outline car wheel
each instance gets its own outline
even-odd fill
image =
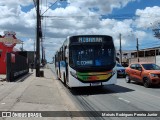
[[[127,83],[130,83],[131,79],[130,81],[130,76],[128,75],[126,75],[125,80]]]
[[[144,86],[144,87],[149,88],[150,86],[150,82],[148,78],[144,78],[143,82]]]

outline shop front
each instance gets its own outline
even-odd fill
[[[17,39],[15,35],[17,34],[14,32],[10,32],[6,31],[5,33],[4,31],[4,36],[1,36],[0,39],[0,74],[6,74],[6,54],[9,52],[14,52],[13,49],[16,44],[20,44],[21,42],[21,41]]]

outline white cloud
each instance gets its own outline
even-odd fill
[[[116,47],[119,48],[119,34],[122,33],[122,44],[124,49],[131,45],[133,46],[136,42],[135,36],[139,38],[142,41],[147,38],[148,34],[146,34],[141,28],[151,27],[160,17],[158,17],[160,9],[160,7],[154,6],[156,7],[148,7],[143,10],[137,10],[135,15],[140,16],[135,21],[131,19],[127,20],[121,20],[121,21],[113,19],[102,19],[101,16],[103,14],[107,14],[111,13],[114,8],[121,8],[125,6],[130,2],[134,1],[136,0],[108,0],[106,3],[106,0],[94,0],[90,1],[82,0],[68,0],[68,5],[64,8],[49,9],[44,15],[47,16],[53,16],[49,18],[42,18],[43,28],[42,26],[45,37],[44,42],[44,46],[46,49],[46,56],[50,57],[51,56],[53,57],[54,53],[60,46],[67,36],[71,35],[82,34],[101,34],[110,35],[114,37]],[[31,50],[34,48],[33,42],[35,39],[36,33],[36,12],[34,8],[26,12],[22,11],[22,7],[27,5],[33,4],[33,0],[26,1],[20,0],[12,0],[8,1],[0,1],[0,7],[1,11],[0,12],[1,16],[0,23],[0,33],[7,30],[11,31],[15,31],[17,33],[17,37],[24,41],[24,49]],[[51,5],[56,1],[48,0],[47,8],[45,2],[42,8],[42,13]],[[134,31],[134,37],[131,32],[131,31]],[[133,26],[139,29],[137,30],[134,29]],[[22,45],[17,45],[18,48]],[[97,9],[98,11],[92,10]],[[150,24],[152,20],[152,25]],[[150,38],[152,38],[151,36],[150,34]]]
[[[21,5],[24,6],[31,5],[29,4],[33,3],[33,0],[1,0],[0,2],[0,6],[5,6],[6,5],[11,8],[14,6],[14,7],[17,6]]]
[[[147,7],[143,10],[138,9],[136,12],[136,15],[139,17],[136,21],[137,27],[147,29],[145,28],[150,28],[155,27],[160,20],[160,13],[159,15],[160,8],[159,6],[156,6],[152,7]]]
[[[125,6],[130,2],[135,1],[136,0],[106,0],[108,1],[104,0],[87,0],[89,1],[85,0],[68,0],[68,2],[69,2],[71,6],[75,6],[80,8],[84,11],[88,12],[88,9],[93,9],[95,8],[99,10],[97,12],[101,14],[111,13],[114,7],[115,8],[121,8]]]
[[[33,39],[30,39],[23,41],[23,49],[29,51],[33,51],[34,49],[35,41]],[[22,48],[22,44],[16,44],[18,45],[14,46],[20,50]]]

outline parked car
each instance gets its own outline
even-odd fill
[[[126,76],[125,69],[121,64],[117,63],[117,77],[125,77]]]
[[[129,83],[130,83],[131,80],[136,81],[143,83],[144,87],[148,87],[147,88],[154,84],[155,85],[156,85],[160,84],[160,67],[157,65],[153,63],[137,63],[129,65],[129,67],[127,67],[125,71],[126,71],[126,82]]]

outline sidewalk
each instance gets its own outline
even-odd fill
[[[73,101],[69,98],[65,92],[63,86],[62,88],[62,83],[55,79],[54,75],[51,71],[50,69],[43,69],[44,73],[44,77],[35,77],[35,73],[32,74],[28,77],[23,80],[25,81],[9,82],[0,82],[0,111],[79,111],[76,107]],[[76,120],[80,120],[84,118],[63,117],[50,118],[45,117],[47,118],[34,118],[31,119],[41,120],[72,120],[70,119]],[[19,119],[23,119],[21,118],[2,118],[8,120]],[[22,118],[28,120],[30,120],[31,118]]]
[[[1,75],[0,73],[0,81],[5,81],[6,79],[6,75]]]

